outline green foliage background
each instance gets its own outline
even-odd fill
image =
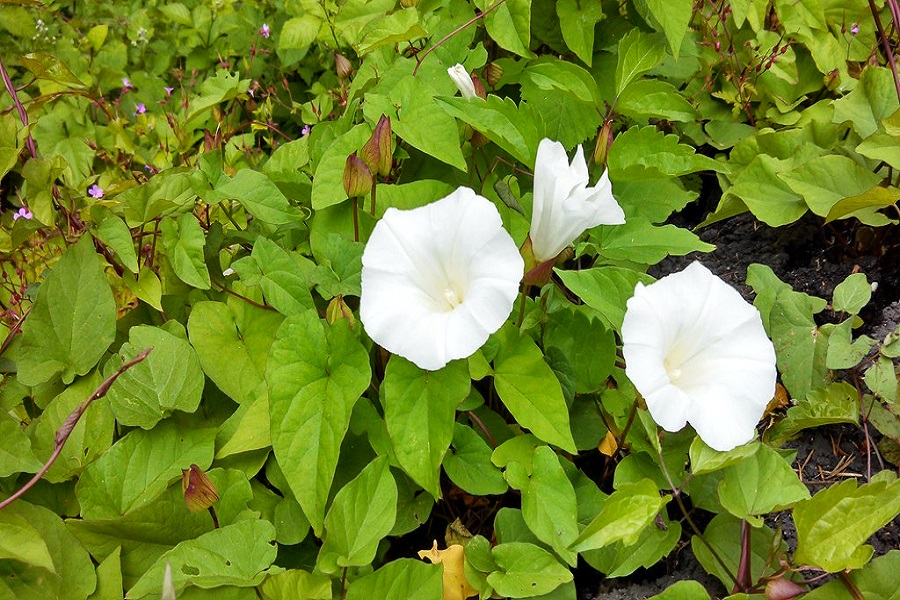
[[[897,590],[900,551],[873,560],[867,537],[900,514],[900,484],[889,468],[860,483],[850,480],[810,496],[781,445],[803,429],[836,423],[868,423],[883,434],[882,453],[896,463],[900,433],[896,367],[898,331],[880,340],[853,335],[872,290],[864,274],[850,276],[828,301],[795,292],[764,265],[751,266],[747,279],[774,345],[789,407],[771,414],[761,438],[726,454],[712,451],[689,431],[660,435],[615,356],[626,301],[649,267],[667,256],[713,249],[692,232],[664,223],[698,197],[702,172],[714,175],[724,193],[705,224],[747,212],[774,228],[813,214],[821,223],[850,218],[875,228],[897,223],[900,126],[895,74],[882,62],[874,17],[866,0],[697,1],[475,0],[88,2],[0,2],[0,56],[11,83],[0,96],[0,167],[3,334],[0,428],[0,499],[20,488],[52,455],[59,426],[109,376],[149,346],[154,349],[86,410],[50,470],[24,497],[0,511],[0,599],[159,598],[167,563],[179,598],[442,598],[442,567],[413,560],[408,544],[438,536],[460,506],[471,506],[464,575],[481,596],[574,600],[577,557],[611,578],[660,562],[686,535],[702,565],[730,590],[761,591],[770,579],[798,578],[795,566],[842,573],[866,597]],[[384,209],[421,207],[466,184],[495,203],[517,244],[527,236],[535,151],[544,136],[593,151],[595,179],[605,163],[628,222],[589,230],[551,282],[524,300],[522,324],[509,322],[471,357],[431,374],[375,348],[357,320],[362,247]],[[363,204],[347,198],[342,180],[347,156],[363,148],[380,117],[388,115],[395,138],[392,168]],[[193,463],[206,472],[218,495],[214,515],[189,511],[177,481]],[[446,69],[458,62],[478,75],[488,97],[460,99]],[[794,556],[761,516],[791,509],[800,539]],[[676,510],[683,493],[714,517],[702,533]],[[596,448],[614,441],[606,478],[583,468],[607,460]],[[703,597],[696,587],[682,581],[662,597]],[[849,589],[836,580],[808,597],[837,598]],[[846,320],[818,326],[815,316],[828,304]],[[752,545],[741,552],[742,522],[752,526]],[[350,60],[350,73],[335,68],[335,52]],[[890,22],[889,5],[875,2],[880,21]],[[748,578],[738,575],[741,556],[750,557]],[[25,205],[33,218],[12,218]]]

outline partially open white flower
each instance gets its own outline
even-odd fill
[[[503,324],[511,312],[525,266],[513,240],[503,227],[499,213],[493,203],[462,186],[443,199],[413,210],[388,209],[376,225],[363,253],[362,284],[360,318],[369,336],[384,348],[408,359],[423,369],[437,370],[452,360],[470,356]]]
[[[533,204],[530,237],[534,255],[539,263],[553,259],[587,229],[602,224],[612,225],[623,224],[625,220],[624,212],[613,197],[611,184],[606,170],[594,187],[587,187],[589,174],[582,147],[579,146],[570,164],[565,149],[561,143],[544,138],[539,144],[535,168]]]
[[[757,425],[774,393],[776,376],[774,347],[767,337],[758,310],[745,301],[736,290],[714,275],[699,262],[695,262],[682,271],[666,276],[646,287],[638,283],[633,297],[629,299],[621,331],[627,375],[644,398],[653,419],[667,431],[679,431],[688,421],[707,445],[716,450],[727,451],[752,439]]]
[[[476,97],[476,92],[473,80],[462,64],[456,64],[448,69],[448,74],[457,86],[463,98],[470,99]]]

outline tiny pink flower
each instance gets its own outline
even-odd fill
[[[301,131],[301,135],[304,136],[308,135],[311,131],[311,126],[307,124],[303,127]]]
[[[33,216],[32,212],[25,207],[21,207],[17,212],[13,214],[14,221],[20,219],[18,218],[23,218],[27,220],[32,220]]]
[[[138,103],[136,107],[136,114],[145,114],[147,110],[147,109],[144,103]]]
[[[263,36],[263,37],[268,39],[270,36],[271,32],[270,28],[267,23],[263,23],[262,27],[258,30],[259,35]]]
[[[170,98],[173,91],[174,91],[174,87],[164,87],[165,92],[166,94],[166,98]]]
[[[124,90],[129,90],[134,88],[134,86],[128,77],[124,77],[123,79],[122,77],[122,85]]]
[[[850,33],[855,36],[859,33],[859,24],[855,22],[851,25],[850,29]]]
[[[88,195],[96,199],[101,199],[104,195],[104,191],[101,187],[94,183],[88,190]]]

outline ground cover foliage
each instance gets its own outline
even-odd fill
[[[885,50],[897,41],[895,1],[556,1],[214,1],[97,3],[17,1],[1,3],[0,167],[3,341],[0,357],[0,499],[28,490],[0,508],[0,598],[351,598],[576,598],[575,567],[618,578],[657,563],[688,538],[698,561],[736,597],[794,598],[821,574],[839,574],[808,598],[889,598],[899,587],[900,551],[874,558],[866,539],[900,514],[900,413],[896,370],[900,331],[876,339],[856,333],[873,288],[865,273],[851,274],[827,299],[796,292],[763,263],[749,267],[746,279],[777,357],[779,385],[754,440],[724,453],[711,449],[688,427],[676,434],[660,430],[624,371],[621,332],[627,301],[664,257],[713,249],[693,232],[666,222],[699,196],[702,171],[723,190],[705,225],[747,212],[772,228],[813,216],[820,223],[851,220],[869,240],[896,225],[900,85]],[[607,170],[626,223],[590,228],[557,260],[549,282],[525,287],[507,321],[472,355],[431,372],[377,347],[359,320],[363,250],[386,209],[423,207],[466,185],[493,202],[517,247],[528,237],[539,143],[557,139],[570,154],[583,143],[594,182]],[[870,460],[866,475],[809,494],[783,445],[803,430],[843,423],[863,428]],[[789,510],[796,526],[797,548],[792,553],[764,517]],[[707,597],[699,583],[682,581],[661,596],[669,599]],[[460,96],[448,69],[461,63],[477,97]],[[826,306],[840,322],[816,321]]]

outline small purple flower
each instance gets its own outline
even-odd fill
[[[303,127],[301,131],[301,135],[304,136],[308,135],[311,131],[311,126],[307,124]]]
[[[124,77],[123,79],[122,77],[122,85],[124,90],[129,90],[134,88],[134,85],[133,85],[128,77]]]
[[[96,199],[101,199],[104,195],[104,191],[101,187],[94,183],[88,190],[88,195]]]
[[[164,87],[165,92],[166,94],[166,98],[170,98],[174,89],[174,87]]]
[[[850,33],[855,36],[859,33],[859,24],[854,22],[851,26],[850,29]]]
[[[13,214],[14,221],[20,219],[18,218],[23,218],[27,220],[32,220],[33,216],[32,212],[25,207],[21,207],[17,212]]]
[[[263,36],[263,37],[268,39],[270,36],[271,32],[270,28],[267,23],[263,23],[262,27],[258,30],[259,35]]]
[[[144,114],[146,113],[147,109],[144,103],[138,103],[136,107],[136,113],[134,114]]]

